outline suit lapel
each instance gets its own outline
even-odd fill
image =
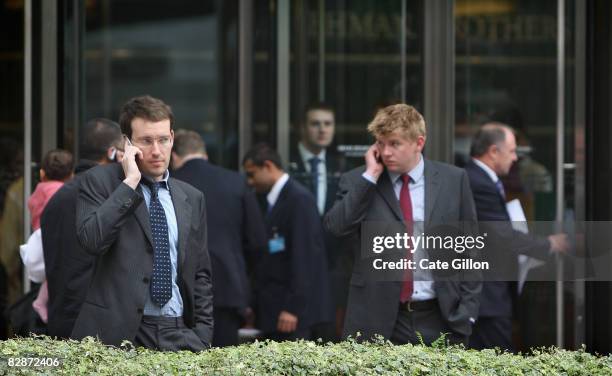
[[[377,189],[382,197],[387,203],[391,209],[398,220],[403,221],[403,216],[401,210],[399,206],[399,202],[395,194],[388,172],[386,170],[380,177],[380,179],[377,185]]]
[[[151,229],[149,218],[149,212],[147,208],[146,204],[143,199],[143,201],[135,210],[134,214],[147,239],[149,243],[153,246],[152,234]],[[116,177],[120,185],[125,177],[123,170],[120,164],[114,164],[115,167]],[[142,189],[139,183],[136,189],[137,193],[139,193],[142,197]]]
[[[336,199],[338,178],[339,178],[339,164],[337,159],[333,154],[328,153],[326,157],[326,181],[327,185],[325,205],[324,210],[325,214],[333,205]]]
[[[147,208],[146,203],[143,201],[135,210],[134,214],[144,233],[151,246],[153,246],[153,243],[150,223],[149,218],[149,212]],[[139,184],[136,190],[142,196],[142,189]]]
[[[296,143],[295,146],[292,146],[290,151],[290,155],[294,157],[290,160],[289,169],[290,174],[296,174],[294,173],[301,174],[306,173],[306,171],[304,163],[303,163],[301,155],[299,151],[299,148]]]
[[[192,210],[187,201],[187,196],[183,190],[176,183],[175,185],[172,177],[168,182],[170,188],[171,196],[174,207],[178,229],[178,244],[179,270],[180,270],[186,258],[186,249],[192,215]]]
[[[496,184],[492,180],[488,173],[481,167],[471,160],[465,168],[470,168],[478,173],[483,181],[489,188],[491,190],[495,192],[502,207],[506,210],[506,203],[505,199],[501,194],[497,188]]]
[[[429,223],[431,219],[432,212],[436,202],[440,187],[439,177],[437,169],[435,167],[429,160],[425,159],[424,161],[425,165],[424,167],[425,183],[425,223]]]
[[[273,223],[273,219],[277,216],[280,209],[281,206],[282,208],[282,203],[287,195],[288,186],[291,184],[291,177],[285,184],[281,190],[277,199],[271,211],[268,213],[266,218],[268,223]]]
[[[304,163],[300,154],[298,152],[296,160],[297,166],[297,171],[302,173],[306,173],[306,169]]]

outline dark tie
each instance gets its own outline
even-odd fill
[[[399,201],[401,210],[403,215],[406,227],[406,230],[409,236],[413,236],[413,218],[412,205],[409,187],[410,179],[409,175],[405,174],[401,176],[402,184]],[[400,296],[400,302],[404,303],[410,300],[413,292],[413,276],[411,268],[407,268],[404,272],[404,276]],[[409,248],[407,251],[407,256],[408,260],[412,260],[412,253]]]
[[[504,200],[505,202],[506,197],[505,192],[502,181],[499,178],[495,184],[497,189],[497,190],[501,196]]]
[[[321,161],[318,157],[313,157],[308,160],[310,165],[312,191],[318,203],[318,166]]]
[[[151,196],[149,208],[150,223],[152,232],[154,250],[153,261],[153,274],[151,279],[150,290],[152,301],[162,308],[172,297],[172,269],[169,248],[169,243],[168,226],[165,213],[158,196],[159,189],[164,186],[165,182],[154,182],[149,185],[151,192]]]

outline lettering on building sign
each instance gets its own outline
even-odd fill
[[[458,17],[456,20],[456,35],[458,40],[466,39],[479,40],[486,43],[532,43],[555,42],[557,37],[557,22],[555,16],[539,15],[497,15],[495,16],[482,16]]]
[[[325,33],[327,38],[344,39],[379,40],[397,40],[402,24],[402,20],[401,15],[376,12],[359,13],[347,11],[327,11],[325,14]],[[415,29],[414,20],[412,15],[408,15],[406,22],[406,34],[408,39],[416,39],[418,35]],[[316,38],[318,30],[317,24],[318,20],[318,14],[314,12],[309,16],[310,24],[309,30],[311,38]]]
[[[557,24],[556,17],[548,15],[528,14],[517,14],[513,15],[487,15],[461,16],[456,18],[456,35],[459,41],[463,39],[470,39],[487,43],[531,43],[554,42],[557,37]],[[390,14],[378,12],[356,12],[339,10],[341,11],[327,11],[324,17],[326,38],[332,39],[359,40],[382,40],[397,41],[402,25],[401,15],[397,13]],[[415,16],[408,13],[406,23],[406,30],[407,40],[419,38]],[[309,18],[310,25],[308,29],[312,38],[318,38],[318,13],[312,12]],[[572,31],[568,29],[566,33]]]

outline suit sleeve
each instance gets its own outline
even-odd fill
[[[461,309],[465,311],[465,315],[472,323],[478,316],[480,302],[479,298],[482,288],[482,275],[480,271],[476,270],[471,270],[464,273],[465,280],[459,284],[461,299]],[[462,170],[461,179],[461,219],[465,225],[469,227],[468,231],[473,234],[477,234],[477,217],[473,195],[470,187],[469,180],[466,172]]]
[[[479,189],[476,194],[478,210],[481,218],[481,225],[483,232],[487,232],[496,235],[490,239],[494,242],[492,246],[496,244],[502,245],[511,244],[502,248],[518,253],[545,260],[552,256],[547,252],[550,248],[550,243],[547,238],[523,233],[514,229],[506,216],[497,212],[492,208],[499,208],[499,197],[497,191],[486,189]]]
[[[198,266],[195,273],[194,294],[194,319],[195,325],[194,330],[201,340],[208,344],[212,344],[213,326],[213,307],[212,276],[211,263],[208,248],[207,229],[206,206],[203,194],[200,201],[200,221],[198,234],[199,238],[197,244],[203,245],[199,250],[199,259]]]
[[[77,203],[77,216],[76,223],[77,236],[81,245],[85,251],[93,255],[100,255],[105,253],[117,239],[121,227],[126,220],[144,200],[142,196],[123,182],[116,187],[113,192],[107,193],[109,182],[103,182],[102,178],[88,172],[81,181]]]
[[[245,186],[245,193],[242,198],[243,222],[243,246],[245,257],[250,265],[255,265],[261,255],[265,250],[267,246],[266,231],[262,215],[254,193],[252,192]]]
[[[348,235],[356,231],[366,215],[369,204],[375,192],[376,185],[368,181],[362,176],[353,176],[352,180],[350,174],[343,174],[339,183],[336,201],[324,218],[324,224],[326,229],[335,236],[340,237]]]
[[[291,280],[289,293],[287,297],[284,309],[285,310],[300,317],[306,309],[305,303],[312,285],[311,280],[315,266],[315,261],[323,254],[324,250],[322,229],[319,215],[314,198],[310,200],[306,197],[300,197],[295,206],[291,226],[291,247],[290,251],[291,263]]]

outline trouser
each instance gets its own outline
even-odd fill
[[[398,314],[392,336],[390,340],[395,344],[408,344],[406,343],[419,344],[422,342],[427,345],[431,345],[436,340],[443,334],[446,334],[446,342],[452,344],[467,344],[467,337],[454,332],[450,328],[442,316],[439,308],[437,299],[427,300],[428,301],[411,302],[409,307],[405,304],[400,304]]]
[[[312,340],[316,340],[321,339],[324,343],[329,342],[337,342],[340,340],[336,334],[336,322],[325,322],[318,324],[314,325],[312,329]]]
[[[200,351],[209,347],[209,345],[203,342],[199,337],[192,329],[185,326],[182,317],[171,317],[143,316],[140,326],[134,340],[134,345],[156,350],[167,351],[189,350],[195,352]]]
[[[512,336],[512,319],[509,317],[480,317],[474,326],[472,335],[470,336],[469,347],[478,350],[498,347],[505,350],[513,351]]]
[[[243,318],[239,314],[237,308],[228,308],[213,308],[214,326],[214,330],[212,344],[215,347],[233,346],[238,344],[238,332]]]

